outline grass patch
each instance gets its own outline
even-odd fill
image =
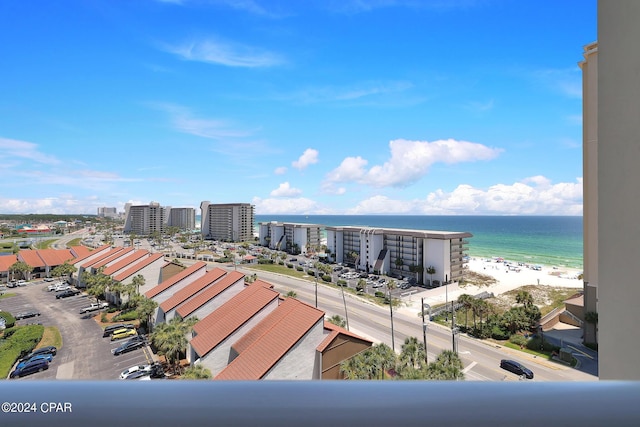
[[[57,239],[51,239],[47,240],[44,240],[37,243],[36,248],[39,249],[47,249],[51,247],[51,245],[57,241]]]
[[[67,247],[80,246],[81,244],[81,238],[77,238],[72,240],[67,243]]]
[[[58,349],[62,348],[63,342],[62,337],[58,328],[53,326],[48,326],[50,327],[45,327],[42,338],[40,342],[36,348],[44,347],[49,346],[54,346]]]
[[[508,341],[494,341],[503,346],[537,356],[543,358],[547,360],[551,360],[551,352],[543,352],[529,349],[525,346],[524,348],[519,345],[515,344]]]
[[[464,284],[459,286],[463,288],[466,286],[470,286],[487,287],[497,283],[497,281],[494,277],[476,272],[472,271],[466,271],[464,277]]]
[[[8,298],[18,295],[15,293],[4,293],[0,295],[0,299]]]
[[[286,266],[275,264],[247,264],[242,267],[245,268],[279,274],[296,278],[300,279],[304,279],[308,280],[312,276],[308,276],[305,272],[294,269],[287,268]]]

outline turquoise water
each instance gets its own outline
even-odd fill
[[[582,217],[572,216],[432,216],[402,215],[256,215],[256,229],[259,222],[275,221],[299,223],[310,223],[331,226],[370,226],[388,228],[436,230],[473,233],[473,237],[469,239],[469,255],[473,257],[491,257],[498,256],[509,260],[543,265],[562,266],[583,269],[583,238]]]

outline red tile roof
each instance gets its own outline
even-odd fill
[[[232,271],[225,277],[221,279],[214,284],[205,288],[199,294],[192,293],[192,297],[180,304],[176,311],[177,314],[183,318],[187,317],[204,305],[216,297],[235,284],[244,279],[244,274],[236,271]],[[226,273],[226,271],[218,268],[212,271],[218,270],[222,273],[220,277]]]
[[[148,257],[150,253],[144,249],[140,250],[134,251],[130,253],[123,258],[111,265],[105,268],[102,272],[103,274],[108,276],[113,274],[144,257]]]
[[[197,335],[190,342],[193,349],[201,356],[206,355],[235,331],[268,305],[279,297],[279,293],[271,289],[265,287],[260,283],[254,282],[226,303],[197,323],[194,327],[194,331]]]
[[[136,249],[133,248],[117,248],[112,250],[110,255],[108,257],[101,260],[91,265],[91,268],[98,269],[102,267],[106,267],[108,263],[114,262],[132,252]],[[115,250],[120,249],[122,250]]]
[[[92,267],[96,264],[106,259],[111,257],[115,254],[120,252],[125,249],[121,247],[112,248],[108,246],[108,250],[104,252],[99,254],[99,256],[87,261],[81,265],[82,268],[87,269]]]
[[[226,271],[220,268],[216,268],[210,271],[209,271],[202,277],[191,283],[160,304],[160,307],[164,313],[166,313],[191,299],[195,299],[199,298],[199,292],[208,287],[213,283],[217,281],[221,278],[226,275]],[[225,283],[229,282],[228,277],[225,277],[220,281]],[[186,315],[179,314],[184,319],[190,312]],[[240,280],[244,275],[240,273]],[[238,279],[234,277],[234,282],[238,280]],[[218,286],[217,282],[214,286]]]
[[[6,255],[0,256],[0,272],[7,272],[12,265],[16,262],[17,262],[17,256],[12,254],[13,255]]]
[[[64,262],[75,258],[69,249],[54,249],[50,248],[48,249],[37,249],[36,251],[40,258],[44,261],[45,265],[53,267],[64,264]]]
[[[195,273],[201,271],[204,267],[206,270],[206,262],[198,261],[184,270],[178,273],[146,292],[145,295],[148,298],[152,298],[163,292],[179,282],[180,281]]]
[[[141,270],[157,261],[157,260],[164,259],[164,255],[161,253],[154,253],[149,256],[141,262],[136,264],[129,268],[114,276],[113,279],[118,281],[122,281],[134,274],[141,271]]]
[[[267,316],[263,321],[250,331],[233,346],[234,349],[242,348],[242,352],[224,369],[214,378],[218,380],[259,380],[285,355],[316,325],[323,320],[325,312],[292,298],[286,298],[279,307]]]
[[[103,245],[85,254],[80,256],[73,261],[74,264],[77,264],[86,260],[96,255],[101,254],[103,255],[107,253],[111,250],[111,246],[109,245]],[[79,247],[73,247],[75,248],[73,249],[77,248]]]
[[[331,342],[340,335],[344,335],[374,344],[371,340],[364,338],[353,333],[330,322],[324,321],[324,328],[329,331],[329,334],[316,349],[320,352],[323,352]]]
[[[77,258],[73,260],[74,264],[79,258],[83,258],[88,255],[92,254],[92,251],[88,248],[84,246],[80,245],[76,246],[72,246],[70,249],[72,253]]]
[[[45,267],[46,265],[42,259],[38,254],[36,250],[32,250],[28,249],[29,250],[20,250],[18,253],[18,257],[27,264],[32,267],[36,268],[41,267]]]

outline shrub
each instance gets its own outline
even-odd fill
[[[514,344],[523,347],[527,345],[528,339],[521,335],[517,334],[514,334],[509,337],[509,341]]]
[[[5,320],[5,326],[6,328],[10,328],[14,326],[16,321],[14,317],[9,312],[1,311],[0,313],[0,317],[4,318]]]
[[[311,270],[310,270],[306,273],[311,276],[315,276],[315,271]]]
[[[494,325],[491,330],[491,337],[497,340],[506,340],[510,338],[509,331],[506,330],[497,325]]]
[[[258,264],[274,264],[274,261],[271,259],[270,259],[263,258],[258,260]]]
[[[107,314],[106,312],[102,312],[101,317],[101,322],[103,323],[107,323],[108,321]]]
[[[538,351],[542,350],[547,352],[558,351],[560,350],[560,347],[553,345],[545,340],[541,346],[541,338],[537,336],[530,339],[527,343],[527,348],[531,350]]]
[[[278,265],[284,265],[285,264],[284,261],[280,261],[279,260]]]
[[[293,268],[293,264],[289,263],[288,263],[285,265],[289,268]]]
[[[301,272],[305,269],[301,266],[298,266],[297,265],[296,270]]]
[[[384,292],[378,291],[376,291],[374,295],[376,296],[374,297],[384,298],[385,296]]]
[[[21,357],[31,352],[41,340],[44,332],[44,326],[40,325],[28,325],[24,326],[15,327],[13,331],[10,331],[10,337],[4,340],[0,347],[0,378],[6,378],[15,362]]]
[[[331,282],[332,279],[330,275],[329,275],[326,274],[321,277],[324,282],[329,282],[327,283]]]
[[[121,321],[132,321],[138,319],[138,315],[137,311],[133,310],[131,311],[121,312],[120,314],[115,316],[112,320],[112,321],[116,322]]]
[[[339,287],[340,286],[347,286],[347,281],[342,279],[338,279],[337,283]]]

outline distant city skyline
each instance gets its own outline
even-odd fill
[[[156,201],[165,206],[198,208],[201,201],[254,204],[256,215],[284,214],[543,215],[582,215],[582,76],[578,66],[584,45],[597,40],[596,0],[517,2],[502,0],[425,1],[361,0],[292,2],[215,0],[68,1],[62,4],[1,1],[0,52],[4,65],[0,69],[0,214],[96,214],[99,207],[114,207],[122,213],[126,203],[145,204]]]

